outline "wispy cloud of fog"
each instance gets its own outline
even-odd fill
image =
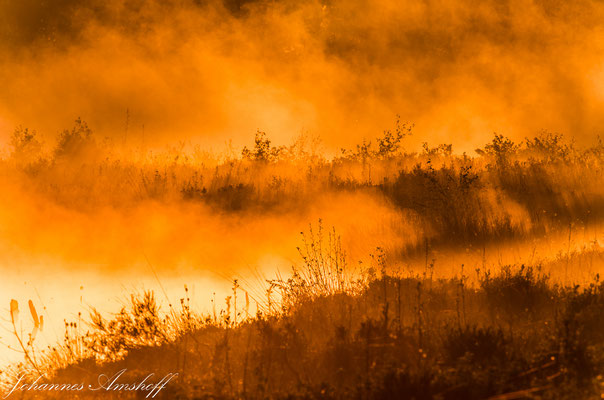
[[[321,1],[168,1],[89,2],[84,6],[73,0],[50,2],[31,0],[21,2],[3,1],[1,5],[0,126],[4,138],[18,124],[35,128],[50,138],[80,115],[93,129],[119,143],[157,145],[184,140],[220,147],[227,138],[240,145],[248,142],[258,127],[282,143],[304,130],[321,136],[329,149],[353,144],[364,137],[373,137],[393,124],[395,114],[418,125],[412,142],[453,142],[459,150],[472,150],[496,131],[520,138],[546,128],[586,140],[603,130],[604,120],[600,111],[604,101],[604,3],[593,0],[568,3],[553,0],[525,1]]]
[[[72,127],[77,116],[88,122],[100,144],[104,136],[118,146],[154,148],[186,141],[221,149],[230,138],[236,147],[250,144],[257,128],[267,132],[276,145],[289,143],[303,131],[321,137],[328,152],[374,137],[393,126],[396,114],[417,126],[405,144],[416,150],[421,142],[454,144],[455,151],[470,151],[486,143],[494,130],[520,140],[543,129],[561,132],[581,142],[589,142],[604,129],[604,2],[599,0],[490,0],[486,1],[404,0],[89,0],[0,0],[0,156],[8,153],[4,146],[17,125],[37,130],[50,150],[61,130]],[[140,163],[125,164],[121,174],[111,174],[112,161],[80,169],[77,164],[57,164],[37,178],[25,178],[13,168],[0,168],[0,270],[7,278],[0,282],[0,304],[8,304],[11,298],[41,298],[48,302],[60,329],[63,314],[81,308],[82,290],[94,306],[122,293],[122,283],[156,282],[147,261],[152,263],[171,296],[191,277],[206,305],[212,291],[230,295],[229,279],[259,269],[268,276],[301,261],[295,247],[301,244],[299,233],[322,217],[325,229],[336,226],[352,266],[380,246],[390,255],[425,242],[418,217],[395,208],[382,194],[361,191],[325,192],[303,198],[285,213],[221,213],[203,202],[155,201],[152,196],[132,196],[143,183]],[[456,255],[429,249],[417,265],[424,268],[433,257],[439,273],[455,275],[464,261],[469,270],[486,263],[519,262],[536,248],[470,249]],[[512,213],[512,223],[529,221],[525,210],[511,200],[504,211]],[[566,233],[558,246],[544,247],[544,255],[570,248]],[[240,175],[270,183],[271,176],[258,176],[253,169]],[[213,166],[207,166],[206,182],[211,181]]]
[[[55,269],[79,270],[83,273],[112,274],[119,272],[118,281],[134,273],[150,274],[148,260],[158,269],[169,274],[189,274],[193,271],[212,271],[226,280],[240,272],[259,270],[272,275],[276,268],[285,269],[302,262],[296,248],[302,245],[301,231],[308,232],[310,222],[315,232],[319,229],[319,218],[326,232],[335,226],[352,264],[364,259],[379,246],[391,251],[421,241],[412,222],[400,214],[383,196],[354,193],[333,194],[328,192],[313,199],[312,204],[284,213],[224,213],[198,202],[160,202],[147,199],[125,207],[97,207],[93,210],[83,210],[59,204],[42,195],[35,196],[4,179],[0,205],[0,261],[5,265],[19,265],[22,273],[31,272],[33,276],[39,276],[37,270],[30,266],[48,265]]]

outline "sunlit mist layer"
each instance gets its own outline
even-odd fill
[[[159,146],[184,140],[224,149],[226,138],[241,146],[257,127],[266,131],[281,145],[303,131],[321,136],[329,150],[350,145],[389,127],[395,113],[417,124],[417,135],[410,140],[418,145],[423,141],[454,143],[455,147],[468,152],[484,142],[494,130],[518,139],[545,129],[562,132],[584,142],[602,130],[604,120],[600,111],[604,101],[604,3],[593,0],[562,2],[555,0],[515,1],[313,1],[183,0],[161,1],[146,0],[81,2],[70,0],[47,2],[31,0],[17,2],[5,1],[0,4],[0,132],[6,141],[15,125],[26,125],[50,139],[78,115],[93,124],[102,137],[108,136],[117,144],[133,146]]]

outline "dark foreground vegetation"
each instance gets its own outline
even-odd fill
[[[112,375],[127,368],[119,382],[139,382],[152,372],[161,377],[173,372],[180,374],[155,398],[174,399],[350,399],[519,399],[529,398],[562,399],[599,398],[604,388],[601,372],[604,367],[604,285],[596,274],[591,285],[568,287],[553,284],[539,266],[506,266],[496,272],[460,269],[457,278],[433,279],[431,265],[421,274],[390,270],[382,253],[377,251],[369,268],[351,272],[335,236],[324,239],[311,237],[300,251],[304,261],[302,267],[293,269],[291,278],[270,280],[264,299],[257,302],[235,282],[222,310],[201,316],[190,309],[187,288],[179,306],[169,305],[163,313],[151,291],[132,296],[130,304],[108,319],[93,311],[87,324],[66,322],[65,343],[37,354],[33,345],[26,362],[11,372],[18,376],[19,370],[30,369],[31,379],[44,372],[48,382],[97,384],[100,374]],[[148,392],[108,391],[78,393],[79,398],[144,398]],[[36,396],[40,398],[61,398],[67,394],[50,391]],[[36,398],[34,391],[26,393],[26,398]]]

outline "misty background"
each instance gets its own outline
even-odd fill
[[[602,106],[604,99],[604,3],[596,0],[567,2],[557,0],[511,1],[313,1],[177,0],[79,1],[1,0],[0,7],[0,140],[6,141],[15,127],[20,125],[35,129],[50,140],[80,116],[94,131],[118,144],[133,147],[158,147],[183,141],[222,150],[230,138],[236,147],[248,144],[257,128],[267,132],[279,145],[304,132],[319,136],[329,152],[351,145],[393,126],[396,114],[417,126],[408,146],[417,146],[423,142],[453,143],[456,152],[472,151],[496,131],[518,140],[544,129],[561,133],[583,142],[592,142],[604,125]]]

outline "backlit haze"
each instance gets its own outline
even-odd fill
[[[599,1],[368,1],[175,1],[74,1],[4,0],[0,7],[0,138],[6,141],[15,125],[25,125],[51,138],[80,116],[100,135],[130,146],[165,146],[185,142],[200,143],[222,151],[230,138],[237,147],[246,143],[257,128],[265,131],[282,145],[303,131],[320,136],[328,151],[348,146],[390,127],[396,114],[417,125],[415,144],[425,141],[453,143],[456,150],[470,152],[495,131],[520,139],[546,128],[583,140],[601,132],[604,120],[600,111],[604,98],[604,4]]]
[[[396,207],[391,198],[376,191],[329,191],[318,193],[295,186],[305,197],[271,209],[231,211],[174,196],[149,196],[148,177],[170,180],[173,170],[189,179],[191,164],[208,170],[204,184],[246,146],[253,146],[256,130],[264,131],[275,145],[289,145],[302,136],[328,159],[395,126],[396,119],[416,125],[404,145],[409,152],[419,152],[423,142],[453,144],[453,153],[472,155],[498,132],[518,141],[543,131],[558,132],[578,146],[594,144],[604,127],[604,1],[513,0],[471,1],[326,0],[321,1],[168,0],[86,1],[0,0],[0,143],[3,166],[0,170],[0,311],[6,326],[10,299],[33,300],[49,319],[48,344],[61,336],[63,319],[73,320],[93,306],[105,312],[115,311],[132,290],[154,289],[164,307],[182,297],[184,284],[193,289],[192,302],[199,310],[208,311],[215,292],[220,307],[235,277],[257,298],[265,279],[299,262],[300,232],[316,229],[320,218],[325,229],[336,228],[351,264],[370,263],[370,255],[378,246],[413,270],[435,258],[436,274],[452,276],[464,261],[469,269],[490,264],[525,262],[548,257],[601,240],[601,227],[594,222],[547,237],[476,247],[429,249],[429,255],[405,254],[406,248],[419,248],[428,240],[416,215]],[[17,126],[37,131],[44,155],[52,156],[60,132],[71,128],[78,117],[88,123],[103,156],[56,162],[47,176],[43,166],[34,174],[26,168],[12,168],[11,137]],[[530,235],[530,220],[523,208],[505,198],[512,226]],[[575,273],[573,280],[586,280],[603,265],[600,258],[587,270]],[[273,179],[273,175],[256,176],[243,167],[237,172],[250,182]],[[282,174],[292,181],[310,171],[291,167]],[[104,167],[78,169],[86,162]],[[585,195],[601,194],[596,184]],[[3,360],[15,358],[2,350]]]

